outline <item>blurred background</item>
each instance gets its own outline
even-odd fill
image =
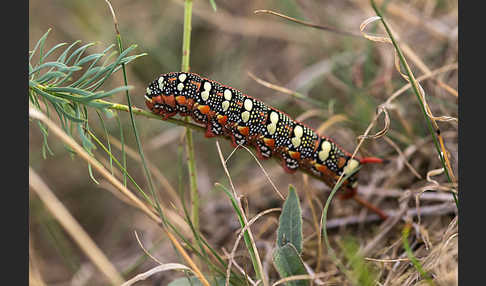
[[[359,25],[374,14],[369,1],[342,1],[278,0],[240,1],[215,0],[217,11],[213,10],[208,0],[194,1],[190,61],[191,71],[240,90],[277,108],[315,128],[329,123],[322,135],[330,137],[351,153],[357,145],[357,136],[364,133],[379,106],[407,82],[395,70],[393,49],[390,44],[372,42],[360,36]],[[146,258],[134,235],[136,230],[144,247],[163,263],[181,261],[158,226],[142,213],[117,198],[110,185],[94,172],[98,185],[91,179],[85,162],[72,156],[55,136],[49,136],[49,145],[54,154],[44,159],[41,152],[43,139],[37,124],[29,124],[29,163],[58,197],[117,268],[129,278],[154,266],[154,262]],[[359,155],[375,156],[390,160],[386,165],[370,165],[361,170],[360,183],[362,190],[382,194],[368,197],[385,210],[393,210],[399,207],[398,197],[407,190],[417,190],[426,185],[426,173],[441,166],[415,95],[409,89],[393,102],[389,112],[391,121],[387,136],[402,151],[421,179],[405,166],[403,158],[391,144],[382,139],[365,141]],[[126,66],[128,83],[134,87],[130,92],[133,106],[145,108],[143,95],[147,85],[162,73],[181,70],[184,1],[114,0],[112,4],[117,17],[124,47],[139,45],[134,53],[148,53]],[[457,1],[444,0],[377,1],[393,30],[418,58],[406,57],[416,77],[457,62]],[[47,49],[61,42],[97,42],[88,53],[100,52],[116,41],[113,19],[105,1],[30,0],[29,5],[29,51],[48,29],[52,29],[46,41]],[[103,285],[107,282],[46,209],[36,195],[30,194],[30,255],[46,285]],[[216,250],[232,248],[239,225],[228,198],[213,186],[217,182],[229,185],[217,153],[216,140],[226,157],[234,150],[224,138],[206,139],[202,132],[194,132],[198,186],[201,198],[201,230]],[[176,212],[183,214],[173,190],[189,192],[187,167],[178,163],[185,153],[181,142],[184,128],[167,122],[137,116],[136,120],[146,158],[161,174],[153,179],[164,206],[173,206]],[[248,213],[253,215],[265,209],[281,206],[281,201],[251,155],[246,150],[238,150],[227,163],[235,186],[248,204]],[[457,117],[457,68],[423,82],[433,114]],[[261,162],[279,190],[286,195],[289,182],[294,185],[303,201],[305,197],[304,189],[312,191],[323,206],[330,190],[323,183],[299,173],[288,176],[274,159]],[[454,216],[454,210],[423,217],[421,223],[433,242],[439,241]],[[455,174],[457,174],[457,122],[441,122],[440,126]],[[358,238],[361,245],[371,238],[379,223],[336,228],[332,235],[350,235]],[[366,216],[367,212],[354,202],[334,200],[328,217]],[[357,36],[321,30],[294,23],[272,15],[253,13],[262,8],[310,22],[353,33]],[[254,231],[262,242],[274,243],[278,214],[256,224]],[[318,106],[258,84],[248,73],[273,84],[285,87],[322,103]],[[128,156],[128,171],[143,189],[149,189],[137,156]],[[172,271],[160,273],[136,285],[166,285],[181,273]],[[126,142],[130,148],[136,149],[128,113],[118,112]],[[115,144],[120,134],[115,118],[106,117],[104,123],[110,135],[114,155],[121,156]],[[123,74],[119,70],[101,88],[107,90],[123,85]],[[94,132],[106,142],[103,128],[94,112],[90,123]],[[457,269],[457,256],[453,256],[446,268],[453,275]],[[107,100],[126,104],[125,94],[119,93]],[[381,25],[370,24],[367,31],[383,35]],[[99,160],[106,163],[108,158],[101,149],[93,152]],[[307,202],[302,202],[305,219],[312,219]],[[384,126],[382,117],[371,132],[376,132]],[[433,179],[445,183],[443,174]],[[424,200],[422,206],[438,202]],[[395,241],[399,233],[386,241]],[[457,283],[454,275],[448,282]],[[416,207],[413,198],[409,208]]]

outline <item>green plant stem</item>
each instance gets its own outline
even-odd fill
[[[158,199],[157,199],[150,172],[147,166],[144,155],[137,128],[135,122],[132,109],[130,95],[127,89],[126,94],[127,102],[130,119],[137,145],[138,151],[140,155],[146,179],[148,182],[151,194],[157,210],[162,221],[166,221],[159,203]],[[116,36],[119,52],[122,53],[123,49],[121,38],[121,36],[117,27],[117,23],[115,23],[116,31]],[[125,66],[122,62],[122,68],[125,86],[128,86]]]
[[[132,107],[132,114],[143,116],[147,118],[150,118],[168,122],[198,131],[205,132],[204,127],[187,122],[181,120],[170,118],[164,119],[159,115],[153,113],[136,107]],[[129,112],[129,108],[127,105],[115,103],[103,100],[96,100],[97,104],[98,103],[106,104],[108,109],[120,111]]]
[[[184,25],[183,36],[182,57],[182,61],[181,70],[185,72],[188,72],[190,68],[190,44],[192,25],[192,0],[185,0],[184,9]]]
[[[247,248],[249,252],[250,258],[252,262],[256,277],[262,281],[263,285],[266,285],[267,283],[263,273],[263,270],[259,262],[260,260],[258,256],[257,249],[253,247],[252,241],[254,241],[251,233],[248,228],[244,231],[243,236],[244,241]],[[219,183],[215,183],[215,187],[221,188],[226,194],[230,199],[233,207],[238,217],[240,223],[241,229],[245,229],[247,226],[247,221],[244,217],[243,208],[242,210],[241,204],[229,190],[223,185]]]
[[[196,231],[199,231],[199,199],[197,181],[197,176],[195,164],[195,154],[192,133],[191,129],[186,128],[186,147],[190,185],[191,207],[191,221]],[[184,72],[189,72],[190,68],[189,61],[190,63],[190,44],[192,24],[192,7],[193,3],[192,0],[185,0],[184,9],[184,29],[183,33],[182,56],[182,61],[181,70]],[[186,123],[190,122],[189,116],[184,119]]]
[[[361,167],[358,167],[350,173],[345,176],[335,184],[327,200],[323,210],[321,218],[322,228],[322,236],[324,239],[327,249],[328,247],[328,252],[331,258],[338,267],[347,277],[351,279],[352,277],[348,272],[346,268],[342,263],[337,257],[334,250],[331,246],[328,238],[327,231],[327,217],[328,209],[333,198],[335,194],[340,188],[343,182],[344,182],[350,177],[357,172],[358,172]]]
[[[428,116],[426,112],[424,104],[421,97],[417,82],[414,77],[409,66],[406,61],[404,56],[395,39],[388,25],[381,14],[373,0],[370,0],[373,8],[383,24],[387,33],[391,40],[399,57],[401,64],[404,66],[413,90],[419,102],[420,107],[424,116],[426,120],[427,126],[432,137],[443,167],[444,171],[449,182],[453,183],[447,168],[444,157],[441,150],[437,137],[439,130],[435,130],[432,124],[431,120]],[[453,191],[452,193],[453,197],[457,208],[458,208],[458,202],[457,197]]]

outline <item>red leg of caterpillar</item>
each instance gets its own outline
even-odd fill
[[[206,138],[211,138],[216,136],[217,135],[213,133],[211,128],[211,124],[209,121],[206,126],[206,130],[205,135]]]
[[[357,195],[357,189],[355,188],[345,188],[344,191],[343,189],[339,195],[339,199],[344,200],[350,199]]]
[[[389,216],[382,211],[382,210],[375,206],[370,203],[359,196],[358,195],[354,195],[352,198],[357,202],[363,206],[367,208],[377,214],[381,219],[386,220],[388,217]]]
[[[361,164],[374,163],[383,163],[384,161],[385,160],[375,157],[364,157],[366,158],[362,158],[360,161]]]

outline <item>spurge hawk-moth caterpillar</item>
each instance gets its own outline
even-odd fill
[[[281,111],[245,94],[238,90],[192,73],[184,72],[172,72],[161,75],[147,87],[145,96],[147,108],[166,119],[176,114],[192,117],[195,121],[206,125],[206,137],[221,136],[230,137],[234,147],[240,144],[255,147],[259,158],[266,159],[275,156],[280,156],[284,170],[293,174],[298,168],[319,178],[332,188],[342,173],[346,174],[350,173],[362,164],[372,162],[382,162],[377,158],[351,158],[351,154],[343,150],[328,137],[318,135],[313,129],[300,122],[295,121],[288,115]],[[341,188],[345,193],[349,197],[355,194],[357,186],[357,172],[343,182]]]

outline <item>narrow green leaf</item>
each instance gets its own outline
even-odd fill
[[[289,185],[289,192],[287,197],[284,203],[282,211],[279,220],[279,225],[277,231],[277,246],[281,247],[290,242],[296,249],[300,254],[302,251],[302,236],[303,238],[302,229],[302,211],[300,205],[299,199],[297,193],[295,189],[292,185]]]
[[[211,6],[214,12],[217,12],[217,6],[215,2],[215,0],[209,0]]]
[[[71,54],[66,61],[66,64],[70,64],[68,63],[77,56],[77,59],[75,60],[73,65],[76,65],[77,62],[81,56],[86,50],[89,47],[95,45],[95,43],[89,43],[80,47]],[[80,42],[79,40],[78,42]]]
[[[52,79],[56,79],[63,78],[67,76],[67,74],[59,71],[51,71],[46,73],[36,80],[40,84],[44,84],[52,80]]]
[[[42,64],[34,68],[29,74],[29,76],[30,76],[35,73],[39,71],[44,68],[52,67],[56,67],[60,69],[63,69],[69,67],[64,64],[59,62],[49,62]]]
[[[93,95],[94,93],[82,89],[69,87],[46,87],[45,90],[46,92],[65,93],[70,93],[79,95],[85,97]]]
[[[30,86],[31,89],[36,93],[44,97],[50,101],[53,102],[62,103],[66,103],[68,102],[64,99],[57,97],[54,96],[46,92],[45,92],[38,88],[34,86]]]
[[[302,260],[297,251],[295,247],[292,244],[288,243],[282,247],[278,247],[275,251],[273,255],[273,261],[274,265],[278,272],[281,278],[284,278],[297,275],[303,275],[308,274]],[[306,286],[310,284],[309,280],[296,280],[287,282],[286,285],[291,286]]]
[[[61,43],[56,45],[47,52],[45,53],[44,57],[46,58],[51,54],[57,49],[61,47],[66,45],[68,43]]]
[[[61,62],[66,64],[68,64],[64,62],[65,59],[68,53],[74,46],[80,42],[82,41],[78,40],[74,42],[69,46],[67,47],[59,57],[57,60],[59,62]]]
[[[30,62],[32,58],[36,51],[37,51],[38,47],[44,44],[46,38],[51,30],[50,28],[49,28],[46,33],[42,36],[36,44],[35,48],[31,51],[31,54],[29,58],[29,60]]]

